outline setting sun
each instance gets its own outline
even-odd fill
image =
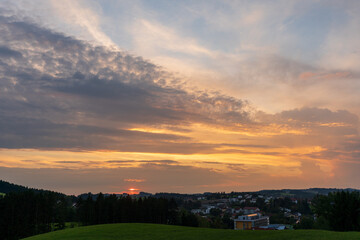
[[[139,193],[139,189],[133,188],[129,188],[127,193],[130,195],[137,194]]]

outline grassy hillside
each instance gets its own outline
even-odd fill
[[[99,225],[69,229],[31,237],[25,240],[61,240],[65,239],[78,240],[141,240],[145,239],[148,240],[203,240],[217,240],[221,239],[234,240],[244,239],[249,240],[288,240],[292,239],[301,240],[308,240],[312,239],[321,240],[336,240],[340,239],[344,240],[349,239],[357,240],[360,239],[360,232],[335,232],[311,230],[266,231],[245,231],[225,230],[197,228],[164,225],[146,224],[109,224],[105,225]]]

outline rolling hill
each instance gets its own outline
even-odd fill
[[[241,231],[217,229],[198,228],[163,225],[134,223],[130,223],[126,224],[114,224],[98,225],[68,229],[49,233],[26,238],[26,240],[61,240],[65,239],[78,240],[141,240],[166,240],[170,239],[175,240],[212,240],[225,239],[230,240],[234,239],[239,240],[243,239],[250,240],[289,240],[293,239],[300,240],[308,240],[312,239],[321,240],[336,240],[340,239],[345,240],[356,240],[360,239],[360,232],[335,232],[315,230],[296,230],[274,231]]]
[[[59,192],[56,192],[48,190],[41,189],[31,188],[16,184],[11,183],[1,180],[0,181],[0,195],[2,196],[9,193],[14,192],[14,193],[21,192],[29,191],[29,190],[33,191],[37,193],[51,192],[56,193],[58,196],[68,196]],[[74,199],[74,196],[69,196],[67,197],[70,197]]]
[[[11,192],[19,192],[28,190],[28,188],[23,186],[14,184],[1,180],[0,181],[0,192],[5,194]]]

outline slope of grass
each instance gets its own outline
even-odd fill
[[[61,240],[65,239],[78,240],[170,240],[217,240],[221,239],[234,240],[288,240],[292,239],[301,240],[308,240],[312,239],[321,240],[347,240],[360,240],[360,232],[335,232],[315,230],[299,230],[277,231],[241,231],[198,228],[150,224],[137,224],[113,224],[99,225],[69,229],[49,233],[26,238],[26,240]]]

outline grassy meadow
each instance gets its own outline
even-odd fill
[[[296,230],[274,231],[241,231],[217,229],[199,228],[153,224],[128,223],[126,224],[114,224],[98,225],[68,229],[35,236],[25,239],[28,240],[61,240],[65,239],[78,240],[169,240],[217,240],[221,239],[234,240],[289,240],[293,239],[300,240],[308,240],[312,239],[321,240],[356,240],[360,239],[360,232],[335,232],[319,230]]]

